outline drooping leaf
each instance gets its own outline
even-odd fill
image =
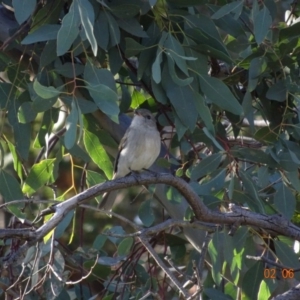
[[[237,19],[240,15],[242,11],[243,7],[243,1],[234,1],[223,6],[215,13],[210,17],[213,19],[219,19],[228,14],[232,13],[234,14],[234,18]]]
[[[261,282],[263,279],[263,274],[264,268],[263,270],[263,265],[261,262],[257,262],[245,273],[242,284],[243,292],[245,295],[245,299],[249,300],[253,299],[257,299],[257,297]],[[252,282],[251,283],[251,284],[248,283]]]
[[[221,162],[222,158],[222,154],[220,153],[215,153],[205,158],[197,165],[193,169],[191,175],[191,179],[194,180],[195,180],[205,175],[209,174],[217,169]]]
[[[285,266],[286,268],[295,269],[299,266],[298,256],[290,246],[284,242],[279,240],[274,240],[274,242],[276,254],[281,264]]]
[[[52,86],[47,87],[42,85],[36,80],[35,80],[33,84],[34,91],[38,94],[37,95],[44,99],[49,99],[55,97],[57,97],[61,92]]]
[[[45,159],[38,163],[33,165],[26,179],[22,189],[23,193],[27,193],[30,195],[37,191],[39,188],[46,184],[51,182],[52,180],[53,171],[54,163],[55,159]]]
[[[240,175],[243,181],[244,189],[245,193],[247,193],[251,196],[252,200],[247,204],[251,207],[253,207],[253,209],[261,213],[265,213],[265,209],[262,202],[261,198],[259,196],[258,192],[251,179],[246,173],[247,172],[240,171]]]
[[[118,23],[120,27],[129,33],[135,36],[143,38],[147,38],[148,36],[146,32],[143,29],[140,23],[134,18],[129,18],[131,19],[122,19],[118,20]]]
[[[33,13],[37,3],[36,4],[36,0],[24,0],[20,1],[16,0],[12,0],[12,4],[14,9],[14,13],[15,17],[19,24],[21,24],[27,20],[31,15]]]
[[[262,6],[264,7],[256,13],[255,13],[253,21],[254,27],[254,33],[255,39],[258,44],[261,44],[264,40],[270,29],[270,27],[272,23],[272,19],[269,11],[267,7],[266,6]]]
[[[281,29],[279,33],[279,36],[281,40],[286,39],[291,39],[296,38],[300,36],[300,23],[298,22],[294,24],[293,25],[286,28]]]
[[[126,37],[125,39],[126,43],[126,48],[125,53],[126,57],[130,57],[135,55],[139,53],[145,49],[145,47],[137,42],[131,38]]]
[[[212,117],[209,109],[205,102],[205,100],[201,94],[197,93],[195,93],[195,104],[200,117],[203,121],[205,125],[209,131],[212,135],[215,135],[215,130]]]
[[[189,86],[177,86],[173,84],[167,87],[167,95],[170,101],[175,109],[176,113],[180,119],[181,122],[185,125],[192,131],[194,130],[198,115],[195,103],[196,101],[195,94]]]
[[[75,2],[72,2],[69,11],[64,17],[62,20],[62,24],[60,29],[59,30],[57,36],[57,55],[60,56],[66,53],[70,48],[72,44],[75,40],[79,33],[80,16],[79,13],[78,8]]]
[[[10,97],[11,93],[13,93],[13,85],[9,84],[10,83],[5,83],[1,82],[0,85],[0,109],[5,109],[7,107]]]
[[[133,244],[134,240],[132,237],[128,237],[124,239],[123,239],[118,246],[118,254],[119,256],[123,256],[129,254]]]
[[[100,11],[98,17],[95,22],[94,29],[94,34],[98,44],[102,49],[107,50],[109,42],[109,34],[110,36],[109,29],[109,25],[107,17],[106,18],[106,13],[102,11]]]
[[[154,213],[151,206],[151,200],[146,200],[148,201],[143,201],[139,208],[139,210],[138,214],[140,219],[144,225],[144,226],[149,227],[152,225],[155,219]]]
[[[67,149],[71,149],[74,145],[76,143],[77,135],[77,125],[79,122],[79,118],[81,118],[81,116],[75,101],[73,101],[71,106],[71,110],[69,114],[66,119],[66,132],[64,136],[64,142]]]
[[[11,175],[4,170],[0,168],[0,193],[2,196],[5,202],[8,202],[14,200],[20,200],[24,198],[20,185],[16,179]]]
[[[93,7],[88,0],[78,0],[78,8],[80,20],[86,36],[91,46],[94,56],[97,56],[97,49],[98,51],[96,39],[94,35],[93,29],[94,21],[94,9]]]
[[[242,106],[240,104],[237,100],[233,95],[229,89],[223,82],[216,78],[210,77],[211,76],[200,75],[200,82],[201,88],[206,97],[213,103],[217,105],[221,108],[226,110],[236,115],[240,116],[243,112]]]
[[[27,123],[31,122],[36,118],[37,114],[38,113],[34,110],[31,102],[24,102],[20,107],[18,113],[18,118],[21,124],[22,123]]]
[[[109,42],[110,47],[112,47],[118,44],[119,44],[120,40],[120,32],[118,24],[114,17],[107,11],[106,12],[106,17],[108,22],[108,26],[110,35],[110,44]]]
[[[112,177],[113,169],[113,165],[104,148],[96,134],[87,130],[84,131],[83,139],[86,150],[94,162],[100,169],[104,171],[105,175],[110,179]]]
[[[222,232],[216,231],[218,232],[214,233],[213,237],[208,246],[208,252],[214,267],[212,269],[212,276],[215,283],[219,285],[222,279],[222,267],[224,258],[223,254],[224,244],[223,246],[224,238],[224,233]]]
[[[86,86],[95,103],[102,111],[110,116],[114,121],[118,122],[117,116],[119,112],[119,108],[117,103],[118,99],[118,96],[116,92],[116,88],[114,79],[112,73],[107,70],[102,69],[98,69],[91,65],[92,64],[87,64],[85,68],[84,74],[84,78],[86,81]]]
[[[295,197],[289,188],[284,184],[280,184],[280,185],[275,195],[274,200],[274,204],[280,214],[282,214],[287,220],[291,219],[294,213],[296,205],[296,201]]]
[[[24,38],[21,43],[21,44],[26,45],[45,41],[56,40],[57,36],[58,33],[61,27],[60,25],[54,24],[46,24],[40,27],[32,33],[31,33]]]
[[[287,94],[287,90],[285,82],[282,80],[280,80],[269,88],[266,94],[266,97],[271,100],[282,102],[286,100]]]

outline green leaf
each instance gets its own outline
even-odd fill
[[[278,138],[278,135],[269,127],[262,127],[255,132],[254,137],[256,139],[264,143],[270,143],[272,144],[276,142]]]
[[[218,170],[214,177],[209,181],[205,183],[200,184],[193,182],[191,184],[192,187],[198,195],[213,195],[217,193],[219,191],[224,188],[224,184],[226,175],[226,169],[220,169],[222,170]]]
[[[274,200],[274,204],[277,209],[278,213],[282,214],[287,220],[291,220],[292,217],[294,213],[296,205],[296,201],[295,197],[291,191],[286,185],[282,183],[279,187],[275,195]]]
[[[134,239],[132,237],[128,237],[124,239],[123,239],[118,246],[118,255],[120,256],[124,256],[129,254],[131,249],[134,242]]]
[[[21,180],[23,179],[23,175],[22,164],[20,160],[16,151],[16,147],[5,137],[4,137],[7,144],[9,148],[11,154],[13,158],[14,165],[14,169]]]
[[[71,63],[67,62],[63,63],[62,62],[60,59],[56,59],[55,62],[55,70],[60,74],[64,76],[69,78],[73,78],[78,76],[82,74],[84,71],[84,65]]]
[[[76,143],[77,131],[77,125],[81,116],[80,112],[79,112],[75,101],[72,102],[71,110],[69,114],[66,119],[66,132],[64,136],[64,143],[67,149],[71,149],[74,145]]]
[[[152,77],[151,80],[151,84],[152,90],[156,100],[157,101],[163,104],[167,104],[168,102],[168,100],[165,91],[162,86],[161,84],[157,84],[153,79]]]
[[[105,69],[100,69],[95,66],[89,62],[88,62],[85,67],[84,74],[84,78],[90,86],[101,84],[106,85],[111,89],[116,92],[117,91],[114,77],[112,73],[109,70]]]
[[[203,290],[204,294],[209,298],[207,299],[218,300],[231,300],[232,298],[228,295],[226,295],[221,291],[214,288],[204,288]]]
[[[72,156],[74,156],[82,160],[86,163],[88,163],[92,160],[91,159],[88,154],[87,154],[85,150],[84,150],[76,144],[68,151]]]
[[[123,228],[121,227],[123,226],[115,226],[106,231],[112,234],[124,235],[126,234]],[[116,245],[120,243],[119,242],[123,240],[122,238],[112,236],[108,236],[108,238],[112,243]],[[116,257],[117,260],[119,260],[121,259]]]
[[[104,176],[98,172],[95,172],[90,170],[86,170],[86,182],[88,187],[91,187],[96,185],[97,184],[104,182],[106,180]],[[98,196],[94,198],[98,201],[98,204],[101,200],[102,196]]]
[[[208,130],[213,136],[215,135],[215,131],[213,121],[212,116],[208,107],[205,102],[205,100],[201,94],[197,93],[195,93],[195,100],[196,107],[200,117],[206,126]]]
[[[219,166],[222,160],[223,155],[220,153],[215,153],[205,158],[198,164],[194,167],[191,173],[191,178],[192,180],[196,180],[199,178],[211,173],[216,170]]]
[[[220,151],[224,151],[224,149],[219,143],[216,139],[206,127],[203,127],[202,129],[204,133],[213,143]]]
[[[58,225],[55,229],[54,237],[57,239],[61,237],[66,231],[67,228],[70,224],[74,216],[74,210],[71,210],[65,215],[63,219]]]
[[[135,3],[135,1],[129,1],[129,3],[126,3],[126,1],[115,1],[116,3],[115,5],[111,5],[110,8],[113,14],[119,18],[122,19],[126,19],[131,18],[135,16],[139,13],[140,9],[140,4]]]
[[[71,107],[73,101],[76,101],[81,113],[84,114],[92,113],[98,109],[94,102],[92,101],[87,100],[84,98],[76,98],[64,95],[61,95],[60,98],[68,107]]]
[[[106,13],[101,10],[99,13],[98,17],[95,22],[94,29],[95,38],[96,38],[98,44],[102,49],[107,50],[107,49],[109,42],[109,25]]]
[[[196,100],[195,95],[190,86],[177,86],[173,84],[169,84],[166,91],[169,99],[175,109],[176,113],[180,119],[184,126],[185,125],[193,132],[197,120],[198,114],[195,103]]]
[[[77,5],[78,3],[78,9],[81,22],[83,28],[86,36],[91,46],[94,56],[97,56],[97,52],[98,48],[97,44],[96,39],[93,32],[94,20],[94,11],[93,7],[88,0],[78,0]]]
[[[20,123],[29,123],[33,121],[36,117],[37,116],[37,112],[33,109],[32,102],[24,102],[20,107],[18,113],[18,118]]]
[[[240,174],[243,184],[245,193],[248,193],[252,198],[255,202],[252,202],[252,201],[248,203],[249,207],[252,207],[253,210],[261,213],[265,213],[265,210],[262,201],[259,196],[255,186],[254,185],[252,181],[246,173],[241,170],[240,171],[239,175]]]
[[[264,268],[262,263],[260,262],[255,262],[253,266],[246,272],[242,282],[242,287],[244,295],[245,293],[245,298],[243,299],[248,300],[257,299],[258,293],[260,286],[261,282],[263,279],[263,274]]]
[[[17,152],[23,160],[27,161],[29,153],[30,144],[31,132],[31,124],[27,123],[23,124],[16,122],[12,124],[12,125],[14,133],[15,145]]]
[[[166,186],[165,189],[165,193],[167,198],[170,202],[174,204],[178,204],[181,203],[182,199],[182,195],[178,192],[178,190],[171,186]]]
[[[167,68],[172,79],[175,84],[179,86],[184,86],[188,85],[192,83],[194,78],[192,77],[183,78],[186,76],[181,76],[180,78],[177,74],[177,72],[175,69],[175,62],[172,58],[171,56],[167,56],[167,59],[168,63],[166,67]]]
[[[36,14],[32,17],[33,21],[31,25],[31,32],[33,32],[38,29],[42,26],[46,24],[55,24],[60,17],[62,8],[64,4],[63,1],[59,0],[53,0],[55,1],[48,2],[41,8],[38,10]]]
[[[10,99],[11,95],[13,92],[13,86],[12,84],[0,82],[0,109],[5,109],[7,107],[9,99]]]
[[[125,54],[128,58],[136,55],[145,49],[145,46],[142,45],[135,41],[134,39],[126,37],[125,39],[126,43]]]
[[[287,90],[285,82],[283,80],[279,80],[278,82],[271,86],[268,90],[266,94],[266,96],[268,99],[276,101],[281,102],[285,101],[287,96]]]
[[[199,0],[183,0],[185,1],[179,0],[167,0],[167,3],[180,7],[187,7],[192,6],[199,5]]]
[[[234,19],[237,19],[240,15],[242,11],[243,7],[243,1],[234,1],[223,6],[215,13],[210,17],[213,19],[219,19],[228,14],[233,13],[234,15]]]
[[[151,200],[147,200],[143,202],[142,203],[139,208],[138,214],[140,219],[144,225],[144,226],[149,227],[152,225],[155,219],[154,213],[151,206]]]
[[[101,234],[97,235],[97,236],[93,243],[93,248],[97,250],[101,250],[107,240],[107,236]]]
[[[37,3],[36,4],[36,0],[24,0],[20,1],[16,0],[12,0],[12,4],[14,9],[14,15],[18,23],[21,24],[27,20],[31,15],[34,11]]]
[[[44,185],[50,182],[52,178],[53,172],[54,163],[55,159],[46,159],[34,165],[33,165],[26,179],[22,189],[23,193],[26,193],[30,195],[32,194]]]
[[[120,40],[120,32],[118,24],[113,16],[107,11],[105,11],[107,20],[108,21],[108,25],[110,36],[110,47],[112,47],[118,44],[119,44]]]
[[[299,264],[298,256],[294,251],[292,248],[282,241],[276,240],[277,239],[273,240],[275,246],[275,250],[278,258],[281,264],[285,266],[286,268],[290,268],[293,269],[298,268]]]
[[[67,52],[70,48],[72,44],[75,40],[79,33],[79,29],[80,19],[78,8],[74,1],[72,3],[69,10],[69,11],[64,17],[62,20],[62,24],[61,27],[58,32],[57,37],[57,56],[61,56]]]
[[[208,246],[208,252],[211,259],[213,265],[212,272],[212,276],[216,284],[219,285],[221,282],[222,278],[221,273],[222,275],[222,267],[224,258],[223,255],[224,244],[223,246],[224,240],[223,242],[224,237],[224,233],[218,231],[214,233],[213,237]]]
[[[249,92],[251,92],[256,88],[259,77],[259,76],[264,70],[266,66],[265,58],[263,57],[256,57],[251,60],[249,71],[249,78],[247,90]]]
[[[101,110],[106,114],[111,117],[113,121],[118,121],[117,117],[119,112],[119,108],[117,103],[118,99],[118,95],[111,89],[107,86],[102,84],[97,84],[99,85],[87,86],[88,90],[95,103],[99,108]]]
[[[269,11],[267,7],[265,6],[263,6],[263,8],[255,14],[253,19],[254,29],[254,33],[255,39],[258,44],[261,44],[264,40],[270,29],[270,27],[272,24],[272,19]]]
[[[185,75],[189,76],[189,75],[185,59],[183,59],[183,58],[185,54],[184,50],[182,46],[178,41],[179,40],[175,39],[171,33],[169,33],[166,38],[163,46],[165,47],[165,51],[166,53],[168,58],[172,58],[175,62],[178,67]]]
[[[160,65],[162,61],[162,52],[159,52],[157,55],[155,60],[153,64],[152,65],[152,77],[155,83],[159,84],[161,81],[161,69]]]
[[[107,266],[99,265],[101,264],[96,264],[96,266],[94,266],[95,262],[94,260],[88,260],[90,261],[85,261],[83,265],[85,269],[90,270],[91,270],[92,274],[87,278],[88,282],[91,282],[99,279],[100,278],[105,280],[109,276],[111,272],[111,268]],[[103,300],[106,300],[107,297],[104,297]],[[107,300],[112,300],[112,298],[108,298]],[[66,297],[62,298],[60,299],[66,299]],[[82,296],[84,295],[80,294],[78,294]],[[60,293],[60,295],[59,298],[61,295]]]
[[[0,169],[0,193],[6,203],[7,202],[14,200],[20,200],[24,198],[24,196],[20,187],[20,185],[16,179],[8,173],[2,169]]]
[[[221,108],[230,112],[236,115],[242,115],[243,111],[242,107],[235,97],[233,95],[227,86],[219,79],[204,75],[200,75],[200,82],[201,88],[206,97],[213,103],[217,105]]]
[[[110,70],[113,75],[117,74],[120,70],[124,62],[122,55],[120,52],[120,49],[116,46],[112,47],[108,50],[109,63],[110,69]]]
[[[34,83],[33,84],[33,88],[37,95],[44,99],[49,99],[58,96],[62,92],[56,89],[52,86],[47,87],[42,85],[35,79]]]
[[[46,41],[55,40],[57,39],[57,35],[61,27],[60,25],[54,24],[46,24],[41,26],[32,33],[31,33],[24,38],[21,42],[21,44],[26,45],[35,43],[40,42]]]
[[[294,24],[293,25],[286,28],[281,29],[279,32],[279,34],[280,40],[289,39],[298,38],[300,35],[300,22],[298,22]]]
[[[146,32],[143,29],[141,25],[135,18],[130,18],[132,19],[122,19],[118,20],[118,23],[121,28],[126,31],[132,35],[143,38],[148,38],[148,36]]]
[[[138,107],[147,100],[145,95],[137,90],[135,88],[132,94],[131,106],[130,104],[130,106],[135,109],[136,108]]]
[[[266,279],[264,280],[262,280],[260,285],[257,299],[260,300],[262,300],[269,299],[271,295],[271,292],[268,285],[266,281]]]
[[[298,192],[300,192],[300,181],[298,175],[298,169],[297,171],[289,172],[285,172],[285,174],[288,179],[292,185],[297,191]]]
[[[107,154],[103,146],[100,142],[99,139],[96,134],[93,133],[86,130],[85,130],[83,138],[84,143],[86,150],[91,158],[98,167],[102,170],[103,170],[107,178],[112,178],[113,168],[113,166],[110,159]]]

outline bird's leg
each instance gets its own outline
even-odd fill
[[[135,171],[130,169],[130,173],[129,173],[125,176],[132,175],[135,179],[139,184],[139,181],[137,175],[139,175],[139,171]]]

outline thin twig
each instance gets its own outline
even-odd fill
[[[181,285],[176,278],[169,270],[164,264],[163,262],[157,254],[150,244],[145,238],[141,237],[139,237],[139,238],[141,242],[159,266],[165,273],[170,279],[180,292],[185,298],[188,298],[189,296],[187,292]]]

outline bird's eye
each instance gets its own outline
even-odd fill
[[[147,115],[146,117],[149,121],[151,118],[151,116]]]

